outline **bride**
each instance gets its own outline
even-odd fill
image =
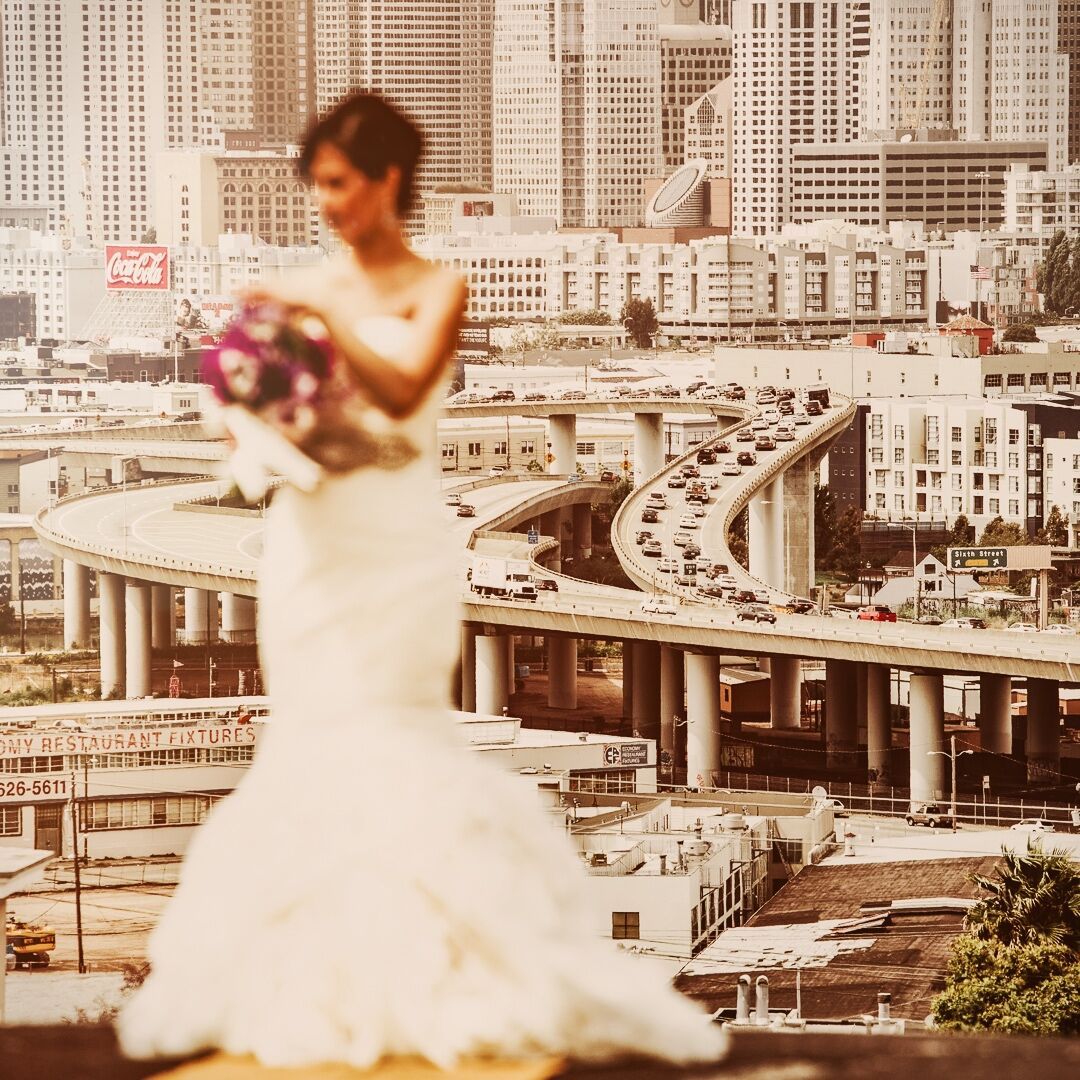
[[[367,400],[375,439],[405,440],[412,451],[324,477],[308,490],[288,484],[276,494],[267,516],[259,600],[259,643],[274,716],[251,769],[199,830],[186,859],[180,886],[150,941],[151,974],[121,1014],[118,1030],[126,1053],[140,1057],[182,1054],[206,1048],[253,1055],[269,1066],[302,1066],[331,1061],[366,1067],[388,1056],[419,1056],[446,1068],[467,1056],[600,1058],[637,1053],[678,1061],[711,1059],[722,1051],[722,1037],[697,1008],[598,935],[589,917],[582,872],[563,835],[544,820],[530,791],[459,744],[448,711],[450,678],[459,644],[456,554],[448,542],[434,473],[436,416],[467,293],[460,278],[413,255],[404,242],[398,217],[409,208],[421,140],[412,123],[378,97],[363,94],[344,101],[311,129],[300,161],[326,216],[346,245],[348,255],[302,277],[277,298],[320,316]]]

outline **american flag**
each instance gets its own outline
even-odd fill
[[[990,267],[976,264],[971,264],[970,269],[971,277],[977,280],[991,280],[992,274]]]

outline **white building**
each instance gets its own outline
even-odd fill
[[[524,215],[554,218],[560,227],[611,227],[641,223],[646,179],[662,172],[661,111],[661,57],[655,0],[608,0],[604,3],[568,0],[539,4],[532,0],[496,0],[493,60],[494,188],[515,195]]]
[[[684,121],[685,127],[685,145],[684,156],[686,160],[698,159],[709,162],[709,178],[731,177],[732,159],[732,81],[729,77],[709,90],[686,108]]]
[[[1080,438],[1045,437],[1043,443],[1044,516],[1048,516],[1052,507],[1057,506],[1068,521],[1069,548],[1080,548]]]
[[[867,512],[876,516],[904,516],[914,519],[953,519],[963,513],[979,533],[996,516],[1026,527],[1029,517],[1029,484],[1041,471],[1041,454],[1037,454],[1033,469],[1029,469],[1029,426],[1027,413],[1004,400],[973,397],[955,400],[930,398],[878,399],[871,401],[865,424]]]
[[[1070,236],[1080,234],[1080,164],[1073,164],[1064,169],[1056,171],[1033,170],[1020,163],[1013,163],[1005,176],[1004,207],[1004,228],[1006,232],[1028,233],[1049,239],[1060,229]]]
[[[80,335],[105,293],[104,257],[102,251],[85,248],[70,248],[56,235],[44,235],[24,229],[0,229],[0,293],[29,292],[35,297],[37,339],[67,340]]]
[[[779,0],[733,5],[733,232],[739,236],[764,236],[776,233],[790,219],[788,182],[791,147],[805,143],[840,143],[850,138],[847,110],[858,68],[853,57],[856,26],[865,26],[861,6],[821,0],[793,4]]]

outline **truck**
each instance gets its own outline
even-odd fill
[[[525,560],[515,560],[484,556],[475,556],[472,564],[470,582],[472,591],[482,596],[528,601],[536,601],[537,593],[529,562]]]

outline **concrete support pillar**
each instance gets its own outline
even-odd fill
[[[101,695],[103,699],[125,695],[126,654],[125,637],[125,580],[123,576],[98,572],[99,607],[99,646],[101,685]]]
[[[207,642],[208,614],[208,593],[204,590],[197,588],[184,588],[184,642],[189,643]]]
[[[947,772],[949,764],[948,757],[941,754],[946,750],[944,731],[944,699],[943,676],[935,673],[922,674],[912,672],[909,678],[909,702],[910,798],[913,803],[944,799],[948,790]]]
[[[590,503],[583,503],[572,506],[573,534],[573,550],[575,559],[589,559],[592,554],[592,509]]]
[[[577,665],[578,643],[576,638],[554,634],[547,637],[548,675],[548,705],[552,708],[573,710],[577,708]]]
[[[152,648],[157,649],[167,649],[175,644],[175,599],[173,586],[165,584],[153,584],[151,602],[152,616]]]
[[[575,472],[577,459],[576,448],[576,426],[577,418],[574,413],[549,416],[548,421],[548,441],[550,445],[549,452],[553,459],[548,464],[548,472],[555,474],[569,474]]]
[[[868,775],[874,783],[892,784],[891,753],[892,734],[890,690],[891,669],[888,665],[867,663],[865,667],[865,678],[861,681],[865,687],[865,707],[868,755],[867,759]]]
[[[622,716],[624,721],[631,720],[633,713],[633,642],[625,639],[622,643],[622,666],[623,670],[622,683]]]
[[[663,437],[663,413],[634,413],[634,462],[635,484],[639,485],[654,473],[661,469],[665,460]]]
[[[215,591],[207,591],[207,605],[206,609],[207,621],[207,641],[212,642],[218,641],[220,636],[219,629],[219,594]]]
[[[684,700],[684,655],[681,649],[661,645],[660,657],[660,751],[665,751],[674,768],[681,768],[683,764],[678,752],[680,742],[685,743],[684,734],[685,709]]]
[[[475,641],[475,704],[477,713],[487,715],[501,715],[508,704],[507,690],[508,680],[507,666],[508,651],[503,634],[493,635],[478,635]]]
[[[687,782],[689,786],[715,786],[715,774],[720,770],[720,713],[719,658],[714,655],[687,653],[685,657],[687,723],[686,728]]]
[[[801,725],[801,661],[798,657],[777,656],[770,658],[770,714],[772,727],[778,729],[798,729]]]
[[[660,740],[660,648],[655,642],[635,641],[633,645],[634,661],[633,702],[633,728],[642,738]]]
[[[783,551],[783,582],[785,592],[807,598],[815,579],[814,520],[814,481],[817,471],[809,455],[792,464],[783,474],[782,517]]]
[[[1060,740],[1059,685],[1057,680],[1027,678],[1027,711],[1025,752],[1027,763],[1027,778],[1029,782],[1056,783],[1060,776]]]
[[[23,594],[24,583],[22,577],[20,549],[22,541],[16,540],[9,541],[10,557],[10,594],[12,606],[17,606]]]
[[[562,527],[562,515],[557,511],[552,511],[541,515],[540,522],[540,535],[553,537],[560,542],[560,548],[545,557],[547,566],[555,572],[561,572],[562,564],[562,543],[564,539]]]
[[[1011,703],[1012,683],[1010,675],[982,674],[980,678],[980,708],[979,717],[980,743],[983,751],[997,754],[1012,755],[1012,712]]]
[[[64,649],[88,648],[90,642],[91,633],[90,622],[90,586],[89,567],[70,560],[63,560],[64,601]]]
[[[750,499],[748,507],[748,523],[749,571],[755,577],[778,590],[784,588],[783,547],[783,477],[779,477],[761,489]]]
[[[152,696],[152,597],[150,584],[142,581],[128,580],[125,594],[125,650],[126,696],[130,698],[139,698]]]
[[[854,662],[843,660],[826,660],[825,708],[826,762],[828,767],[851,764],[857,748],[857,719],[856,666]]]
[[[460,707],[463,712],[476,712],[476,648],[477,632],[475,628],[466,624],[461,624],[461,684],[460,691],[461,703]]]
[[[507,656],[506,679],[506,692],[507,704],[516,691],[516,644],[514,635],[512,632],[505,634]]]
[[[256,600],[252,598],[233,594],[221,593],[221,636],[225,642],[245,643],[255,642],[256,637]]]

